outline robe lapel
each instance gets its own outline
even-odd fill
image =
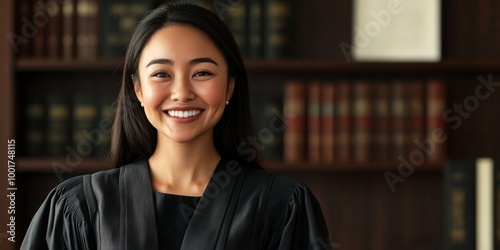
[[[122,245],[120,249],[158,249],[158,243],[156,219],[153,194],[149,170],[147,160],[123,166],[120,172],[120,183],[119,190],[121,207],[120,214],[120,241]]]
[[[248,169],[241,166],[235,161],[229,161],[222,159],[219,163],[197,207],[185,233],[181,250],[204,249],[224,249],[224,246],[234,212],[244,179]]]

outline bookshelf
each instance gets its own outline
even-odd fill
[[[490,2],[496,4],[493,0],[483,0],[477,14],[463,15],[467,9],[451,0],[443,1],[442,61],[435,63],[347,63],[337,45],[351,40],[351,1],[322,1],[312,5],[304,1],[296,2],[298,10],[294,30],[296,34],[294,46],[295,56],[283,59],[259,59],[253,58],[245,60],[254,90],[271,86],[279,91],[288,79],[298,79],[308,82],[317,79],[390,79],[424,79],[437,77],[445,80],[448,89],[446,107],[462,103],[480,83],[476,77],[492,74],[495,81],[500,70],[500,55],[483,52],[489,49],[496,51],[493,44],[477,41],[472,33],[476,22],[492,24],[487,30],[476,31],[485,33],[500,27],[500,23],[486,20],[494,15],[481,15],[479,11],[489,11],[484,4]],[[309,185],[321,203],[331,234],[333,242],[341,244],[341,249],[442,249],[444,235],[443,182],[442,163],[426,163],[415,168],[415,172],[396,185],[396,192],[391,192],[383,176],[386,171],[398,172],[398,163],[395,159],[362,163],[347,163],[329,164],[302,162],[287,163],[280,160],[270,160],[265,162],[267,168],[272,171],[297,177]],[[0,39],[0,83],[0,99],[3,107],[0,111],[0,117],[6,117],[0,124],[0,137],[5,141],[9,138],[21,137],[24,127],[20,113],[24,104],[24,91],[26,87],[44,88],[49,78],[64,83],[71,89],[72,78],[80,78],[119,83],[121,59],[109,59],[73,60],[15,57],[7,39]],[[463,119],[459,129],[449,129],[446,144],[447,157],[499,156],[500,139],[500,117],[490,114],[500,106],[500,94],[492,93],[491,97],[481,103],[479,108]],[[19,221],[16,241],[20,242],[31,217],[52,187],[59,183],[51,167],[52,161],[63,162],[64,156],[47,157],[41,156],[32,157],[19,155],[16,159],[19,183],[24,188],[19,193]],[[16,18],[14,14],[20,1],[8,0],[1,10],[0,33],[5,34],[15,29]],[[88,157],[77,168],[66,174],[64,178],[109,168],[104,158]],[[17,249],[17,245],[0,238],[1,249]],[[6,186],[6,169],[0,177],[0,185]],[[7,218],[4,212],[0,213],[0,223],[7,224]],[[1,199],[1,212],[7,205],[6,201]],[[5,189],[1,188],[0,195],[5,198]],[[7,145],[1,144],[0,149],[6,151]],[[456,32],[466,26],[464,33]]]

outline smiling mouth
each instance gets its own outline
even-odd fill
[[[166,112],[169,116],[173,117],[182,118],[187,118],[196,116],[200,114],[201,112],[201,110],[191,110],[181,111],[171,110],[167,110]]]

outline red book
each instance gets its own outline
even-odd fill
[[[446,126],[443,117],[446,105],[446,86],[444,82],[440,80],[433,79],[428,81],[426,86],[427,104],[427,108],[426,112],[427,118],[426,131],[426,140],[431,140],[431,142],[435,146],[433,151],[430,144],[425,145],[424,143],[419,144],[427,153],[429,162],[434,163],[441,163],[444,161],[446,152],[445,144],[443,140],[446,132]]]
[[[316,81],[312,82],[308,85],[308,92],[307,119],[308,127],[307,125],[308,134],[307,138],[308,144],[308,161],[316,163],[321,161],[321,143],[320,139],[321,127],[321,121],[320,117],[321,113],[321,83]]]
[[[389,83],[385,81],[374,82],[373,95],[373,123],[373,151],[373,158],[379,160],[388,160],[390,156],[390,137],[391,133],[390,118],[390,92]]]
[[[413,80],[406,83],[408,106],[408,121],[407,146],[408,150],[418,150],[416,143],[416,141],[421,141],[424,139],[425,129],[425,119],[424,94],[424,87],[423,82],[417,80]]]
[[[335,100],[335,86],[333,82],[328,82],[321,87],[321,132],[322,130],[321,139],[321,161],[325,163],[333,163],[335,159],[335,118],[335,109],[336,105]]]
[[[351,93],[351,88],[350,84],[347,80],[343,80],[336,86],[337,92],[336,90],[337,108],[337,118],[336,142],[337,158],[339,162],[349,162],[351,159]]]
[[[284,160],[287,162],[300,162],[305,160],[305,154],[306,112],[306,85],[300,81],[290,81],[285,84],[284,91],[284,114],[287,121],[288,125],[284,133]]]
[[[372,130],[371,91],[370,84],[365,81],[357,81],[353,86],[353,99],[352,116],[354,128],[353,135],[353,159],[358,162],[368,162],[371,158],[371,142],[372,144],[371,136]]]

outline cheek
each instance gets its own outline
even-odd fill
[[[143,95],[143,99],[144,103],[151,105],[156,105],[164,101],[165,97],[165,91],[161,91],[161,90],[157,88],[153,88],[148,86],[143,86],[142,91]]]

